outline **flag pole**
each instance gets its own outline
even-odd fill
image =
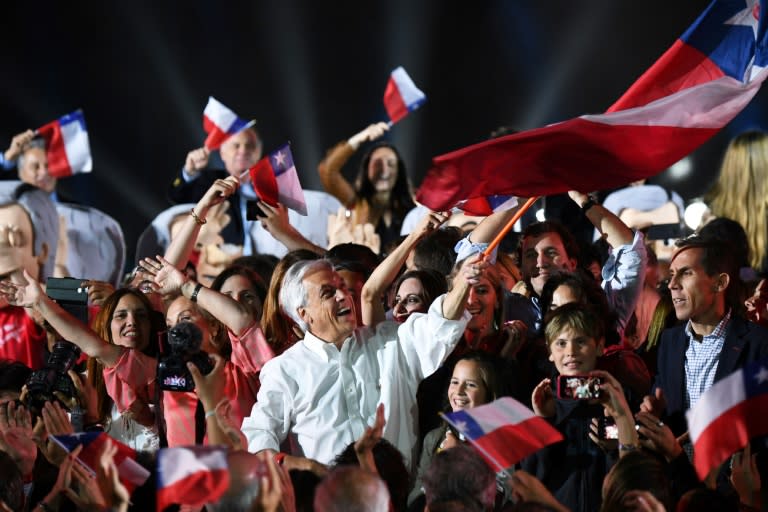
[[[531,206],[538,200],[540,196],[535,196],[528,199],[517,211],[504,227],[501,230],[494,239],[488,246],[483,253],[483,257],[488,257],[499,244],[506,235],[513,227],[514,225]]]

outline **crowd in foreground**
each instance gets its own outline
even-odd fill
[[[184,510],[574,510],[761,510],[765,444],[758,438],[701,480],[694,470],[685,414],[715,382],[768,354],[764,290],[765,218],[762,238],[753,236],[755,220],[729,220],[722,188],[712,201],[715,219],[673,245],[645,236],[671,208],[681,218],[672,193],[640,183],[620,200],[573,191],[562,197],[573,217],[525,223],[516,243],[488,247],[520,206],[475,219],[456,212],[432,212],[413,203],[403,161],[392,145],[370,143],[355,183],[346,181],[341,169],[360,147],[383,136],[386,124],[371,126],[331,149],[318,167],[326,192],[307,192],[308,219],[299,219],[283,205],[265,202],[239,176],[261,158],[261,139],[252,128],[229,137],[220,151],[225,170],[208,170],[209,151],[192,150],[168,191],[173,205],[148,227],[136,268],[119,284],[93,274],[62,281],[76,265],[67,249],[73,226],[61,230],[62,202],[46,169],[45,151],[28,131],[15,137],[2,162],[18,168],[20,181],[0,182],[0,296],[3,300],[0,357],[0,506],[5,510],[143,510],[166,505]],[[471,410],[504,397],[514,397],[560,432],[563,438],[498,471],[440,414]],[[200,451],[157,475],[158,461],[170,448],[221,446],[227,477],[215,472],[168,500],[169,481],[208,460]],[[726,168],[738,151],[768,151],[764,136],[746,135],[729,147],[722,174],[750,171]],[[69,435],[89,440],[102,431],[111,440],[66,451],[57,441]],[[126,452],[151,474],[140,482],[126,471]],[[574,220],[590,227],[586,241],[574,237]]]

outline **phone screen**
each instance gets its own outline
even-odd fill
[[[568,376],[559,375],[557,382],[557,393],[559,398],[585,400],[600,398],[600,385],[603,381],[598,377],[591,377],[586,375]]]

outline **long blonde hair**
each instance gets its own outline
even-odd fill
[[[750,265],[756,269],[760,269],[767,254],[768,232],[768,134],[757,131],[750,131],[739,135],[731,141],[725,153],[718,180],[708,194],[708,203],[714,215],[731,219],[742,225],[747,233],[750,251]]]

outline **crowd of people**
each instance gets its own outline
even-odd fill
[[[226,449],[228,472],[225,488],[214,478],[200,480],[206,504],[179,498],[168,510],[252,511],[474,511],[762,510],[766,444],[758,438],[701,480],[694,470],[685,414],[715,382],[768,354],[768,304],[765,281],[766,198],[762,181],[768,180],[767,134],[742,134],[727,150],[721,178],[709,197],[713,219],[697,232],[683,238],[680,197],[643,183],[629,193],[616,192],[603,205],[593,191],[570,191],[566,197],[595,230],[597,240],[577,238],[558,218],[529,222],[498,247],[488,247],[523,204],[479,219],[456,212],[434,212],[415,204],[405,164],[395,146],[381,142],[390,126],[378,122],[330,149],[317,168],[326,191],[305,191],[308,217],[261,199],[243,173],[262,157],[260,133],[249,127],[229,137],[219,149],[224,170],[209,169],[209,149],[192,149],[168,189],[169,208],[157,215],[138,241],[135,267],[124,278],[125,242],[108,214],[61,199],[47,170],[45,146],[28,130],[14,137],[0,164],[17,178],[0,183],[0,510],[147,510],[154,508],[162,478],[155,478],[157,453],[167,448],[209,445]],[[513,397],[557,429],[564,438],[498,472],[443,415],[486,405],[502,397]],[[66,452],[53,437],[98,432],[108,434],[89,467],[80,457],[82,446]],[[152,476],[138,486],[127,476],[118,452],[127,447]],[[652,226],[677,223],[678,242],[653,244]],[[365,149],[354,183],[345,179],[345,164],[358,150]],[[735,183],[758,180],[738,193]]]

